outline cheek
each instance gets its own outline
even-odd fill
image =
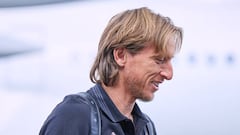
[[[144,70],[149,71],[155,71],[159,70],[159,66],[154,62],[148,61],[143,62],[140,66],[139,64],[139,67],[143,67]]]
[[[160,69],[159,67],[160,66],[155,63],[155,62],[148,60],[141,60],[143,59],[134,61],[129,62],[126,66],[126,69],[129,71],[127,72],[128,74],[137,73],[137,75],[141,75],[139,76],[146,74],[151,74],[158,73]]]
[[[151,63],[145,66],[146,67],[145,70],[146,72],[154,74],[155,73],[159,73],[161,69],[159,66],[159,65],[152,63],[154,64]]]

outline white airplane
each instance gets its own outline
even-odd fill
[[[0,96],[0,135],[32,135],[38,133],[45,119],[56,105],[62,100],[65,95],[87,90],[93,85],[88,77],[88,73],[96,53],[98,42],[102,32],[110,18],[117,13],[126,9],[146,6],[153,10],[171,18],[176,25],[183,27],[184,31],[184,40],[182,50],[174,59],[174,76],[173,80],[165,82],[159,89],[153,101],[146,103],[138,101],[143,111],[150,115],[155,124],[158,134],[163,135],[240,135],[240,90],[240,60],[240,49],[238,40],[240,33],[240,8],[239,10],[240,3],[236,0],[199,0],[193,2],[189,0],[182,1],[172,0],[164,2],[155,0],[142,1],[81,1],[48,0],[44,1],[38,0],[31,1],[25,0],[5,0],[0,3]]]

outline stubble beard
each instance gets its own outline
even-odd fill
[[[144,86],[145,82],[144,82],[139,79],[132,77],[134,75],[129,75],[128,78],[127,78],[125,83],[127,84],[126,87],[130,92],[132,96],[136,99],[138,99],[145,102],[152,101],[153,97],[147,96],[146,92],[145,94]]]

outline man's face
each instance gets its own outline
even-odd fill
[[[154,47],[151,45],[145,48],[135,55],[127,54],[127,60],[126,64],[124,68],[124,81],[125,87],[130,93],[133,97],[135,99],[139,99],[144,101],[148,101],[152,100],[154,96],[154,92],[156,92],[159,88],[159,84],[163,83],[164,79],[171,80],[173,75],[173,71],[172,67],[171,60],[174,54],[174,45],[169,42],[168,52],[168,57],[160,56],[161,55],[155,53],[154,51]]]

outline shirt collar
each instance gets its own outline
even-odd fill
[[[97,103],[99,107],[109,118],[110,119],[114,122],[119,122],[124,120],[127,119],[124,115],[122,115],[105,91],[99,83],[98,83],[88,91],[96,100]],[[134,107],[132,112],[134,116],[142,119],[147,122],[148,122],[144,115],[141,111],[137,104],[135,103]]]

